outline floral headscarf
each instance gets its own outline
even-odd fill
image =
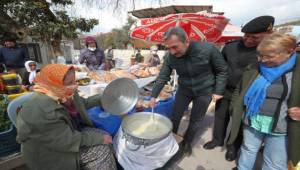
[[[55,99],[56,100],[64,101],[72,96],[77,88],[77,84],[66,86],[64,84],[64,79],[68,71],[75,69],[71,66],[69,66],[61,64],[50,64],[42,68],[42,69],[37,75],[34,81],[35,85],[32,89],[37,92],[43,93]]]

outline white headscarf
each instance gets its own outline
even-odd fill
[[[29,75],[29,81],[31,85],[33,81],[36,76],[36,70],[32,71],[30,68],[29,64],[31,63],[35,63],[36,65],[36,62],[31,60],[29,60],[25,62],[25,67],[27,71],[27,72],[31,73]]]

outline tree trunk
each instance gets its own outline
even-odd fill
[[[5,13],[6,12],[0,10],[0,20],[1,26],[3,30],[1,30],[2,32],[0,34],[2,34],[2,36],[11,36],[8,34],[15,34],[13,35],[17,36],[17,32],[20,28],[16,22],[10,18],[10,16]]]
[[[58,56],[63,56],[63,53],[60,46],[61,42],[61,39],[56,39],[55,37],[55,39],[51,41],[51,45],[53,49],[53,53],[55,58]]]

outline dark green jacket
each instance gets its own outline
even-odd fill
[[[25,162],[30,169],[35,170],[74,170],[79,169],[79,151],[80,147],[98,145],[102,143],[103,139],[102,134],[96,133],[79,132],[73,127],[70,116],[65,107],[46,95],[40,93],[34,92],[30,99],[23,104],[21,109],[17,116],[17,139],[21,144],[21,151]],[[74,101],[78,111],[79,111],[84,123],[88,126],[93,127],[92,123],[86,112],[86,108],[95,107],[93,106],[101,105],[100,100],[100,96],[94,96],[87,99],[80,98],[77,93],[74,96]]]
[[[140,52],[139,52],[135,55],[135,59],[137,63],[141,63],[142,62],[144,57],[142,56]]]
[[[236,86],[240,80],[246,67],[251,64],[253,65],[257,65],[258,64],[257,57],[256,47],[250,47],[250,48],[245,46],[242,39],[238,40],[232,41],[231,42],[227,42],[221,52],[225,60],[228,64],[228,72],[229,78],[226,87],[224,95],[224,99],[229,100],[231,100],[231,96]]]
[[[258,68],[253,66],[249,66],[245,71],[241,80],[239,84],[235,90],[232,96],[231,105],[230,109],[232,114],[232,126],[229,139],[227,144],[233,144],[238,134],[241,124],[242,126],[242,121],[245,111],[245,107],[243,103],[243,98],[251,84],[257,77],[259,75]],[[300,160],[300,121],[295,121],[288,118],[288,133],[287,131],[288,139],[288,151],[289,159],[296,165]],[[288,100],[288,108],[295,107],[300,107],[300,57],[298,54],[297,58],[297,62],[295,67],[293,71],[292,85],[291,90],[291,94]]]
[[[256,47],[246,47],[243,42],[243,40],[235,40],[237,41],[227,42],[221,52],[228,64],[229,68],[229,76],[230,78],[228,79],[227,86],[232,88],[234,89],[240,80],[246,67],[251,64],[253,65],[257,65],[258,64],[257,57]]]
[[[213,93],[223,95],[228,75],[227,70],[228,70],[228,66],[220,52],[211,44],[204,42],[191,42],[186,52],[182,57],[178,58],[174,56],[169,53],[166,54],[163,65],[152,91],[152,97],[157,97],[164,86],[170,79],[171,74],[173,69],[177,71],[179,78],[178,77],[179,90],[180,90],[187,95],[194,96],[211,94]]]

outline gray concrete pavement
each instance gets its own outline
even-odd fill
[[[201,128],[197,134],[193,144],[193,153],[191,156],[187,157],[183,157],[182,160],[178,161],[177,164],[179,167],[185,170],[231,170],[234,166],[235,168],[235,162],[229,162],[225,160],[225,157],[226,149],[221,147],[216,147],[215,149],[211,150],[205,150],[203,147],[204,144],[212,139],[212,131],[214,119],[214,113],[211,113],[207,114],[203,121]],[[183,134],[186,128],[187,128],[188,120],[182,120],[180,128],[179,134]]]

